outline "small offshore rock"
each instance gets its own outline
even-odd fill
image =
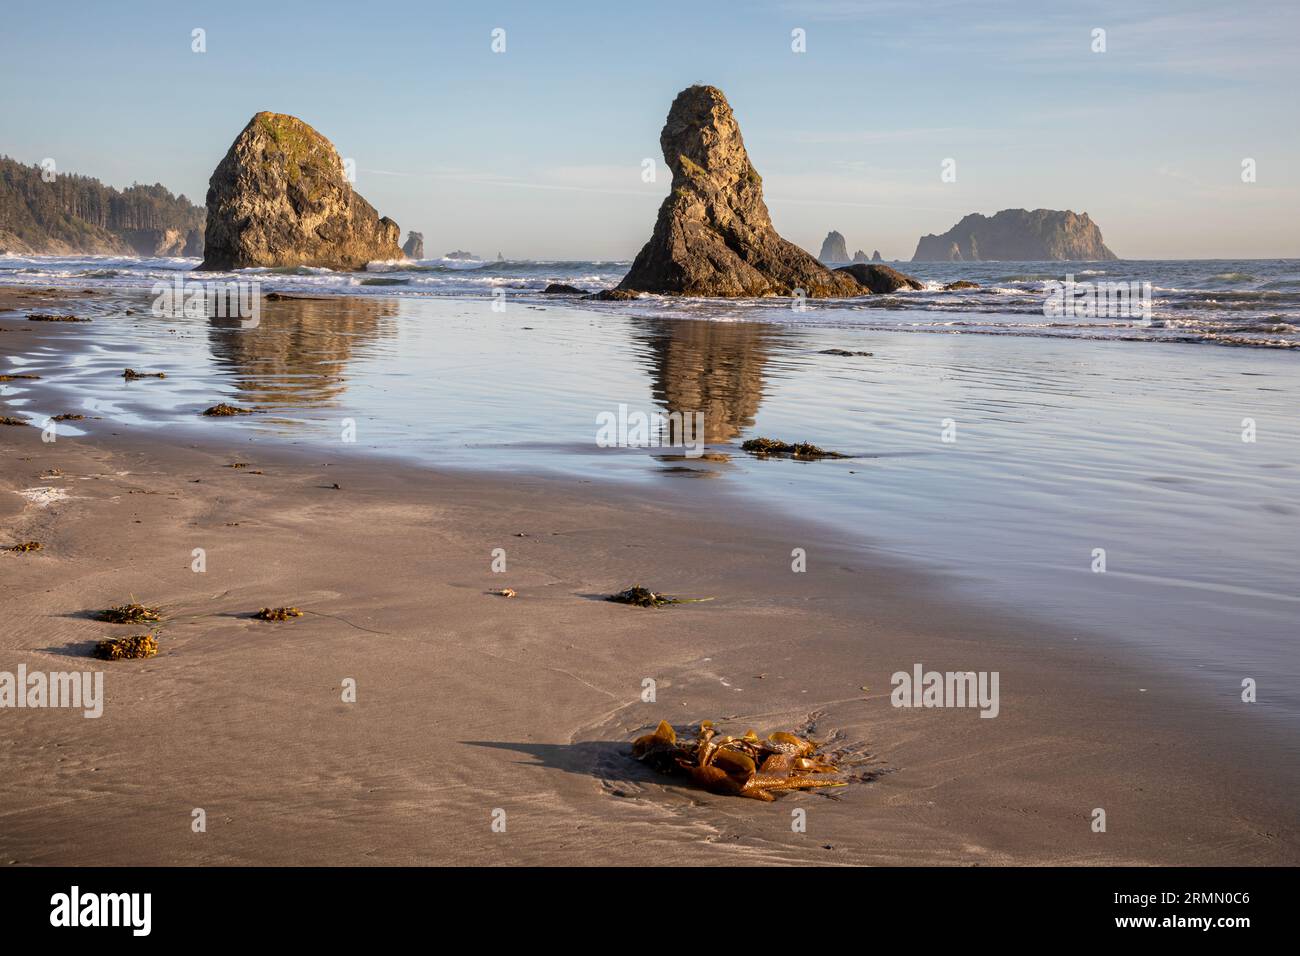
[[[925,286],[920,280],[902,273],[890,267],[876,264],[864,264],[858,263],[836,269],[836,273],[844,273],[849,275],[863,287],[875,294],[889,294],[903,289],[920,290]]]
[[[423,234],[415,231],[409,231],[407,239],[402,248],[402,252],[408,259],[417,260],[422,260],[424,256]]]

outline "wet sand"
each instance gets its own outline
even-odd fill
[[[921,864],[1293,864],[1300,860],[1291,747],[1243,706],[1232,709],[1104,642],[954,599],[942,579],[895,564],[814,524],[748,510],[710,482],[672,482],[629,490],[576,479],[454,473],[247,442],[212,420],[201,443],[87,420],[87,436],[42,443],[39,428],[0,428],[0,544],[39,539],[41,552],[0,555],[0,671],[102,669],[108,701],[99,720],[60,710],[0,710],[0,862],[26,864]],[[829,794],[792,794],[770,804],[703,793],[631,762],[626,741],[664,716],[679,724],[710,718],[738,731],[801,728],[865,755],[863,780]],[[928,669],[1000,672],[1000,716],[981,720],[976,710],[892,708],[889,676],[920,662]],[[95,639],[141,630],[92,621],[88,612],[134,598],[165,607],[157,659],[103,664],[85,656]],[[714,602],[654,610],[621,607],[598,598],[633,583]],[[249,618],[260,606],[294,604],[307,616],[277,625]],[[14,337],[75,335],[75,327],[21,331],[7,322],[0,356]],[[790,572],[793,547],[808,549],[808,573]],[[492,549],[506,549],[507,573],[492,573]],[[1096,807],[1107,811],[1105,834],[1089,827]],[[807,810],[806,832],[792,832],[794,809]],[[192,571],[193,548],[205,549],[206,572]],[[207,832],[192,832],[194,809],[206,811]],[[657,701],[642,702],[644,679],[656,681]],[[356,681],[356,703],[340,699],[347,679]],[[505,810],[506,832],[493,832],[495,810]],[[486,593],[506,585],[519,592],[513,600]]]

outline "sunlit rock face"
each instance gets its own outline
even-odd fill
[[[627,291],[699,296],[744,297],[794,294],[797,289],[810,297],[855,296],[863,292],[851,277],[832,273],[805,251],[780,237],[774,228],[762,196],[762,180],[749,160],[737,121],[722,91],[713,86],[692,86],[675,98],[659,140],[666,160],[673,173],[672,190],[660,209],[654,232],[618,288]]]
[[[393,220],[379,217],[375,209],[351,188],[338,152],[330,141],[296,117],[262,111],[251,118],[212,175],[207,196],[207,223],[203,269],[224,270],[250,267],[313,266],[344,270],[362,270],[368,262],[401,259],[400,230]]]

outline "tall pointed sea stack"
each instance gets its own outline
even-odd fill
[[[672,190],[660,209],[654,232],[618,288],[622,290],[698,296],[743,297],[792,294],[798,288],[811,298],[864,295],[864,291],[851,276],[831,272],[805,251],[778,236],[762,197],[762,181],[750,162],[737,123],[723,92],[713,86],[693,86],[678,94],[671,108],[659,142],[673,174]]]
[[[842,264],[850,261],[844,236],[833,229],[824,240],[818,258],[823,264]]]
[[[393,220],[379,217],[375,209],[350,187],[340,156],[330,141],[296,117],[263,111],[252,118],[213,173],[207,196],[207,233],[203,269],[224,270],[241,268],[307,265],[345,270],[363,269],[369,261],[401,259],[400,230]]]
[[[406,257],[415,260],[422,260],[424,256],[423,234],[415,231],[410,231],[406,242],[402,247],[402,251]]]

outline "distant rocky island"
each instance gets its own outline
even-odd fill
[[[989,217],[979,214],[968,215],[942,235],[926,235],[920,239],[912,261],[970,261],[993,260],[1028,261],[1058,260],[1073,261],[1106,261],[1118,258],[1103,243],[1101,231],[1086,213],[1079,214],[1068,210],[1025,209],[1007,209]]]
[[[402,247],[402,252],[407,258],[415,260],[422,260],[424,256],[423,234],[419,232],[409,231],[407,240]]]
[[[361,270],[369,261],[402,260],[399,225],[387,217],[380,218],[375,209],[352,188],[337,150],[329,140],[299,118],[261,111],[248,122],[212,175],[207,196],[206,246],[202,270],[308,265],[343,270]]]
[[[875,250],[872,256],[868,257],[864,250],[858,249],[850,259],[845,238],[839,231],[831,230],[823,242],[818,259],[823,263],[829,265],[838,265],[848,263],[858,264],[872,262],[878,263],[883,261],[879,250]]]
[[[737,121],[723,92],[714,86],[698,85],[685,89],[675,97],[660,137],[661,149],[673,175],[671,192],[661,205],[653,234],[614,293],[623,296],[636,292],[717,297],[751,297],[793,294],[797,288],[810,298],[862,295],[865,291],[851,275],[833,272],[776,232],[763,199],[762,180],[749,159]]]
[[[840,232],[833,230],[828,234],[823,242],[819,256],[820,261],[827,264],[833,263],[838,264],[846,263],[850,261],[845,238]]]
[[[56,171],[52,181],[44,181],[40,165],[25,165],[7,157],[0,157],[0,252],[34,255],[199,256],[204,248],[205,209],[190,202],[184,195],[176,196],[160,184],[148,185],[136,184],[119,191],[90,177]]]
[[[479,258],[471,252],[463,250],[455,250],[445,254],[444,258],[454,260],[476,260]]]

